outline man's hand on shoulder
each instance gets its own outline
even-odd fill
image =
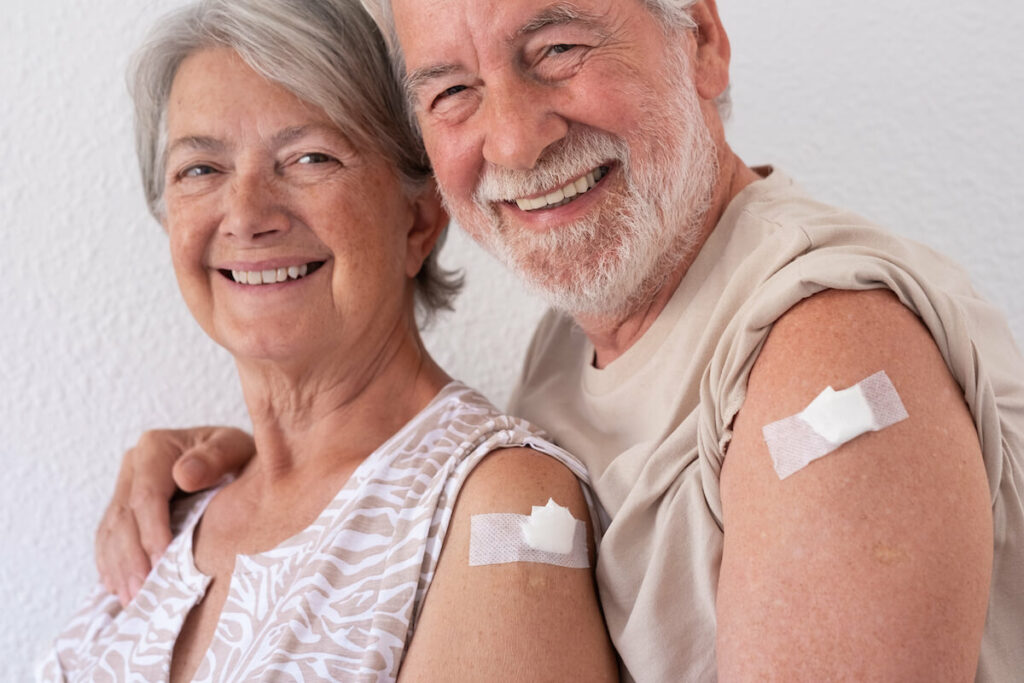
[[[725,539],[718,595],[718,663],[722,680],[973,680],[986,612],[993,550],[990,494],[977,434],[964,398],[925,326],[886,289],[861,292],[826,291],[801,302],[776,322],[751,372],[746,400],[736,419],[721,478]],[[827,385],[842,390],[883,369],[888,374],[910,417],[880,431],[864,433],[781,481],[774,469],[761,427],[801,412]]]
[[[135,596],[148,573],[171,541],[169,504],[177,489],[191,492],[217,485],[226,475],[238,470],[255,452],[251,436],[240,430],[227,427],[200,427],[191,429],[146,431],[141,437],[137,445],[125,453],[112,498],[98,527],[95,540],[96,563],[102,581],[108,590],[117,595],[122,605],[127,605]]]

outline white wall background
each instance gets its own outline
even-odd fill
[[[147,427],[247,422],[230,358],[204,338],[178,299],[163,234],[145,212],[131,147],[130,116],[123,75],[128,55],[148,26],[170,3],[165,0],[0,0],[0,278],[0,663],[0,676],[12,681],[30,678],[31,661],[67,618],[93,580],[92,532],[109,494],[122,451]],[[875,220],[958,258],[976,278],[978,288],[1006,310],[1018,339],[1024,339],[1022,208],[1024,204],[1024,63],[1017,46],[1024,29],[1024,4],[1010,0],[960,2],[868,0],[830,4],[818,0],[718,0],[733,46],[734,115],[730,127],[733,145],[748,163],[777,163],[822,198],[857,209]],[[447,261],[467,268],[468,285],[455,314],[440,320],[427,335],[429,346],[450,372],[503,402],[541,305],[521,292],[507,274],[456,232],[448,242]]]

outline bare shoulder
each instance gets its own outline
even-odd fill
[[[502,512],[530,514],[532,506],[544,504],[549,497],[562,506],[568,507],[577,519],[585,520],[589,519],[579,480],[567,467],[554,458],[529,448],[506,448],[495,451],[482,460],[472,471],[464,484],[455,509],[456,518],[488,512]]]
[[[962,394],[924,324],[887,289],[856,292],[828,291],[812,296],[791,309],[775,324],[750,374],[746,399],[734,423],[734,438],[727,453],[721,477],[725,540],[719,588],[719,664],[724,677],[753,677],[776,674],[795,680],[849,676],[854,679],[971,678],[976,666],[987,601],[992,551],[991,511],[983,461],[974,425]],[[827,386],[843,390],[880,371],[886,371],[910,417],[884,429],[859,436],[783,480],[775,473],[761,428],[802,411]]]
[[[586,522],[592,563],[593,543],[586,504],[578,480],[566,467],[553,458],[528,449],[512,448],[496,451],[477,465],[460,491],[435,575],[426,597],[420,619],[399,676],[404,681],[459,680],[615,680],[617,676],[615,661],[598,604],[591,568],[566,568],[537,562],[514,562],[481,566],[468,565],[472,517],[479,514],[498,513],[530,514],[532,506],[544,505],[549,498],[568,509],[576,519]]]

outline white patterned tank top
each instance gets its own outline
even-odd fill
[[[458,493],[471,470],[494,449],[525,446],[555,457],[579,478],[592,513],[595,530],[599,533],[585,469],[575,458],[550,443],[530,423],[503,414],[478,393],[453,381],[419,414],[366,459],[311,526],[268,552],[237,557],[229,592],[208,651],[194,681],[392,681],[396,677],[433,575]],[[176,535],[163,558],[151,572],[134,601],[125,608],[100,584],[56,641],[52,652],[39,671],[46,681],[167,681],[175,641],[190,610],[201,600],[211,579],[196,570],[192,552],[193,532],[215,490],[183,500],[174,511]]]

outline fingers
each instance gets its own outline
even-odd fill
[[[150,569],[150,561],[141,545],[134,515],[129,504],[132,478],[134,474],[133,465],[133,454],[130,450],[125,456],[118,477],[112,501],[105,510],[95,537],[95,553],[97,566],[101,579],[107,590],[117,595],[122,605],[127,605],[138,591]]]
[[[189,443],[178,430],[152,430],[144,433],[136,447],[132,449],[133,469],[128,505],[134,517],[142,550],[154,565],[172,540],[169,515],[169,503],[177,489],[170,471]]]
[[[176,479],[183,490],[194,491],[213,486],[224,480],[225,476],[235,472],[251,458],[256,449],[250,435],[237,429],[222,427],[201,427],[187,430],[155,430],[144,432],[137,445],[125,454],[112,499],[104,513],[95,540],[96,563],[103,583],[125,605],[135,597],[151,568],[160,558],[172,539],[170,524],[170,501],[176,491]]]
[[[173,430],[157,430],[144,433],[135,447],[125,453],[113,497],[105,511],[96,535],[95,547],[97,567],[104,585],[125,605],[134,598],[151,568],[163,553],[171,539],[169,524],[169,502],[176,489],[170,471],[185,445],[181,434]]]
[[[255,447],[252,437],[247,433],[237,429],[226,427],[209,427],[190,430],[191,443],[179,461],[174,465],[173,474],[175,482],[184,491],[196,491],[218,485],[229,475],[236,473],[251,459],[255,452]]]
[[[150,561],[143,550],[130,510],[121,506],[111,507],[106,513],[97,536],[96,550],[97,554],[97,562],[104,585],[111,592],[117,595],[122,606],[126,606],[139,591],[151,567]]]

